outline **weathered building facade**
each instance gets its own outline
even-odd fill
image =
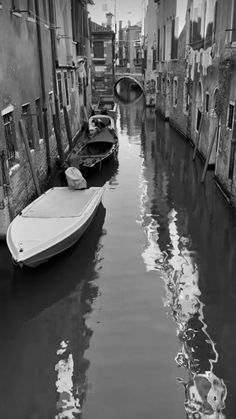
[[[3,0],[0,6],[0,36],[1,40],[0,49],[0,155],[1,159],[0,172],[0,235],[4,237],[8,223],[37,193],[35,178],[42,189],[47,182],[49,174],[53,169],[58,158],[63,162],[65,152],[72,138],[77,135],[82,123],[81,108],[90,103],[84,98],[89,96],[84,67],[81,75],[80,66],[81,61],[86,64],[85,54],[89,52],[84,49],[82,60],[78,44],[86,35],[83,28],[78,28],[81,9],[86,16],[87,1],[73,0],[65,1],[43,0],[19,0],[11,1]],[[81,33],[80,40],[73,38],[73,33]],[[76,6],[78,16],[73,20]]]
[[[141,72],[142,57],[141,50],[141,25],[137,24],[135,25],[129,25],[126,29],[126,62],[129,68],[131,74],[132,73],[137,73]]]
[[[146,11],[146,15],[144,16],[143,29],[142,43],[143,53],[143,69],[145,88],[145,92],[146,106],[156,106],[156,81],[157,77],[156,64],[157,41],[156,24],[157,24],[156,19],[157,15],[156,4],[154,1],[148,3]]]
[[[141,24],[131,25],[129,20],[127,25],[123,27],[122,25],[122,21],[119,21],[119,26],[117,44],[117,55],[116,70],[118,73],[123,72],[138,73],[142,73],[142,59],[141,36]]]
[[[236,0],[177,0],[173,1],[165,0],[149,0],[149,6],[152,1],[156,4],[156,72],[157,78],[156,101],[156,109],[166,119],[193,142],[198,152],[210,165],[215,167],[216,178],[231,202],[236,208],[236,191],[235,152],[236,124],[235,120],[236,78]],[[147,12],[146,26],[150,25],[150,19]]]
[[[105,26],[100,25],[91,21],[91,78],[92,96],[93,102],[95,105],[98,101],[101,95],[109,95],[113,94],[114,76],[115,52],[115,34],[112,29],[111,18],[112,16],[109,12],[107,15],[107,25]]]

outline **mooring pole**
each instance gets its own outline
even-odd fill
[[[19,123],[20,129],[25,147],[26,152],[30,167],[33,179],[37,194],[39,197],[41,194],[41,192],[38,179],[37,174],[34,167],[30,149],[26,132],[24,124],[24,123],[21,118],[19,121]]]
[[[212,150],[216,135],[217,135],[218,131],[218,125],[215,129],[214,135],[212,137],[209,148],[206,159],[203,172],[201,180],[201,183],[203,183],[205,179],[206,174],[209,163],[210,158]]]
[[[199,146],[200,138],[201,131],[203,123],[203,114],[201,114],[201,118],[199,126],[198,134],[195,145],[192,159],[194,161],[196,157],[197,151]]]

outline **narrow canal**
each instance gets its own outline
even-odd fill
[[[155,114],[154,110],[144,108],[141,99],[137,104],[119,106],[117,127],[120,144],[117,163],[110,161],[99,174],[88,179],[90,185],[108,184],[96,217],[86,233],[77,245],[48,263],[34,270],[13,268],[6,246],[2,243],[0,249],[0,330],[1,336],[0,355],[1,363],[0,386],[0,419],[63,419],[148,419],[219,418],[236,419],[236,277],[236,220],[214,182],[212,173],[208,172],[205,184],[200,183],[203,167],[200,161],[192,162],[192,149],[181,136]]]

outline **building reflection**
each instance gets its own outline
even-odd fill
[[[185,177],[189,175],[186,166],[187,158],[179,160],[176,154],[176,147],[172,147],[170,137],[166,132],[167,127],[165,123],[160,130],[156,124],[156,115],[147,108],[144,129],[144,137],[142,143],[143,162],[140,180],[140,199],[141,223],[146,233],[147,243],[142,255],[147,270],[158,270],[161,274],[166,290],[165,306],[175,322],[179,344],[179,349],[175,359],[178,366],[185,369],[188,379],[177,379],[183,384],[185,391],[185,411],[188,419],[208,418],[221,419],[225,418],[224,412],[227,390],[224,381],[215,374],[219,356],[214,343],[208,331],[208,327],[204,314],[204,306],[199,283],[200,277],[199,255],[192,242],[190,222],[190,215],[188,205],[179,205],[180,199],[174,195],[178,192],[186,194],[186,187],[183,192],[177,182],[185,183],[190,181]],[[196,179],[190,179],[192,191],[196,190]],[[195,208],[203,203],[194,202]]]
[[[129,143],[140,144],[140,121],[143,121],[145,117],[144,113],[143,100],[141,96],[135,104],[135,106],[131,105],[126,105],[128,106],[123,105],[119,108],[119,112],[120,122],[119,120],[121,134],[126,134]]]

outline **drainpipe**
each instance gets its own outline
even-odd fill
[[[52,71],[53,87],[54,93],[55,111],[55,115],[53,115],[53,119],[56,138],[59,157],[61,165],[65,164],[64,163],[64,155],[61,138],[60,131],[60,116],[58,96],[57,86],[56,69],[57,56],[55,31],[56,27],[55,19],[54,0],[49,0],[48,4],[49,6],[50,33],[51,39],[52,66]]]
[[[41,29],[40,25],[39,8],[38,0],[35,0],[35,6],[36,22],[37,38],[38,44],[37,42],[38,48],[39,59],[40,77],[41,81],[42,101],[43,122],[44,128],[45,141],[46,149],[46,156],[48,173],[51,173],[50,156],[49,140],[48,129],[47,111],[46,92],[45,84],[44,71],[44,64],[43,59],[42,44]]]

